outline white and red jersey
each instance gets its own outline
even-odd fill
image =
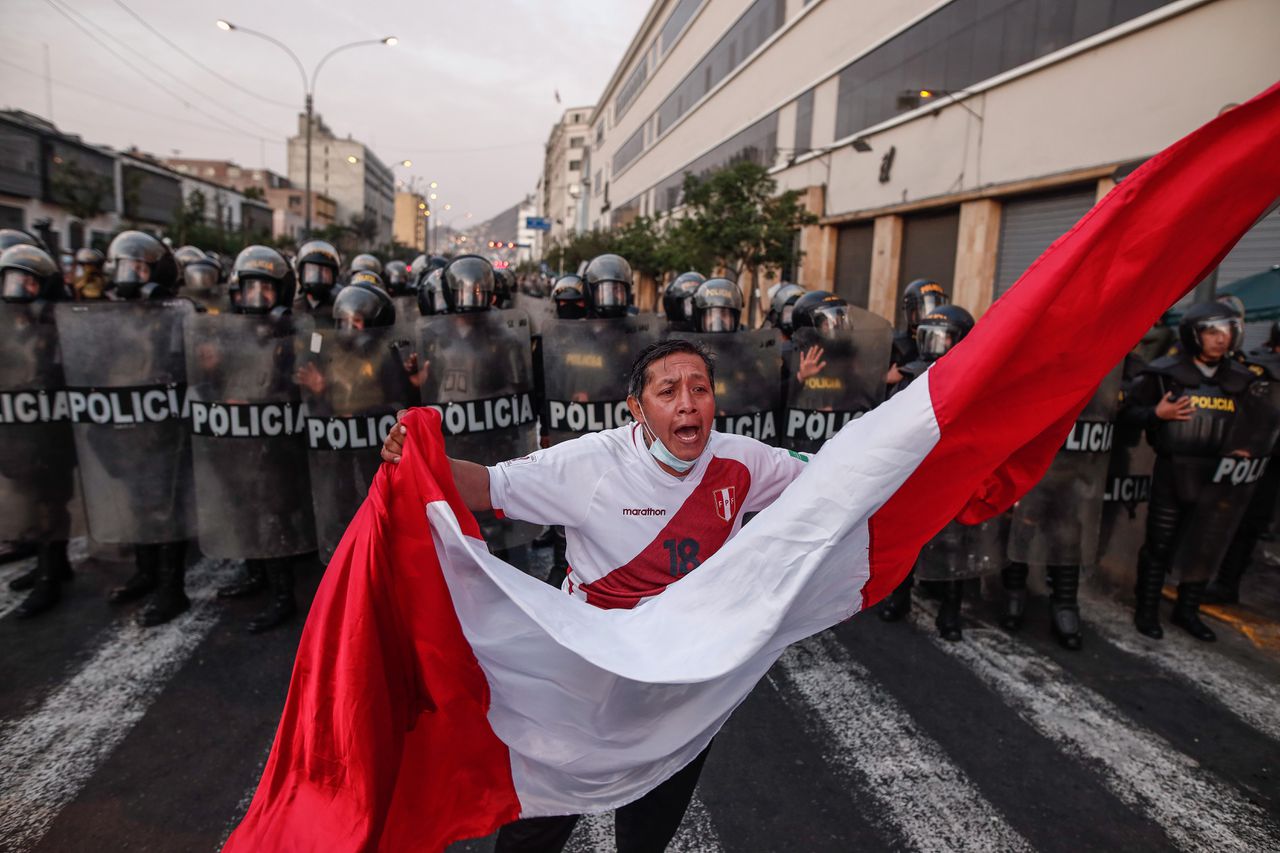
[[[678,478],[661,469],[646,447],[639,425],[630,425],[591,434],[489,468],[491,503],[510,519],[565,527],[569,573],[564,587],[571,594],[601,608],[630,608],[662,592],[666,586],[696,568],[741,528],[742,513],[759,511],[770,504],[803,469],[806,457],[764,444],[752,438],[713,431],[702,455],[686,475]]]

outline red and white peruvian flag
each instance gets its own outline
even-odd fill
[[[464,837],[483,835],[515,817],[600,811],[633,801],[681,768],[702,750],[787,645],[846,619],[890,592],[910,568],[921,546],[955,516],[973,522],[1003,510],[1040,478],[1096,386],[1167,307],[1207,274],[1280,193],[1280,87],[1274,87],[1151,158],[1043,255],[958,346],[906,391],[841,430],[786,492],[713,556],[657,598],[633,610],[597,610],[492,558],[450,480],[436,413],[417,409],[407,420],[410,436],[399,467],[384,466],[326,573],[307,620],[274,750],[248,814],[226,850],[427,851]]]

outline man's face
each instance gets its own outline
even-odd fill
[[[706,366],[700,357],[691,353],[677,353],[653,362],[647,369],[647,380],[640,399],[628,398],[628,405],[634,419],[645,422],[672,454],[684,461],[693,461],[702,453],[708,441],[716,410],[714,393]]]
[[[1228,330],[1215,326],[1211,326],[1200,331],[1200,339],[1202,350],[1202,358],[1207,362],[1215,362],[1226,356],[1231,340],[1231,336]]]

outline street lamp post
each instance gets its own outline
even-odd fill
[[[218,20],[216,24],[218,28],[228,32],[233,31],[243,32],[263,39],[279,47],[286,52],[296,65],[301,76],[304,88],[306,125],[305,136],[305,197],[304,202],[305,232],[309,236],[311,231],[312,217],[312,191],[311,187],[312,157],[313,96],[316,79],[320,70],[327,61],[338,52],[360,46],[380,44],[388,46],[395,46],[399,40],[395,36],[389,36],[381,39],[363,40],[341,45],[331,50],[318,61],[309,78],[301,61],[288,46],[276,39],[262,32],[232,24],[225,20]]]

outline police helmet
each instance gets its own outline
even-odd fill
[[[1221,294],[1216,297],[1216,301],[1228,306],[1243,321],[1245,314],[1245,306],[1243,301],[1239,296],[1232,294]]]
[[[587,286],[587,295],[590,308],[597,317],[620,317],[626,315],[629,306],[632,281],[632,271],[627,261],[617,254],[604,254],[595,257],[587,264],[582,276]]]
[[[236,257],[231,275],[232,287],[239,295],[234,304],[236,312],[250,314],[266,314],[278,307],[287,309],[292,305],[296,288],[296,276],[290,265],[278,251],[268,246],[254,245],[245,248]]]
[[[692,299],[693,319],[693,329],[698,332],[713,333],[734,332],[738,330],[743,303],[743,296],[737,284],[725,278],[713,278],[702,283],[697,289]]]
[[[796,284],[783,282],[779,284],[772,294],[769,311],[767,317],[768,322],[784,334],[789,335],[794,331],[793,314],[796,301],[807,292],[802,286]]]
[[[557,317],[561,319],[582,319],[588,315],[588,305],[585,284],[579,276],[572,274],[568,274],[558,279],[553,286],[550,297],[554,304]]]
[[[424,254],[419,254],[408,267],[409,283],[409,288],[415,290],[420,287],[422,280],[428,269],[428,256]]]
[[[1189,307],[1179,322],[1179,335],[1183,350],[1193,356],[1199,356],[1203,352],[1202,337],[1204,333],[1212,330],[1229,334],[1228,352],[1237,350],[1241,342],[1243,331],[1242,317],[1232,306],[1216,301],[1197,303]]]
[[[380,280],[367,271],[356,273],[351,282],[338,293],[333,306],[333,315],[336,327],[343,330],[360,330],[394,325],[396,318],[395,306],[388,293],[375,282]]]
[[[932,362],[943,355],[962,340],[973,328],[975,321],[968,311],[956,305],[946,304],[939,306],[929,313],[922,316],[916,328],[915,337],[920,357],[924,361]]]
[[[905,321],[908,331],[913,332],[923,316],[932,312],[938,307],[949,303],[949,297],[945,289],[935,281],[921,278],[910,282],[903,291],[901,302]]]
[[[688,271],[677,276],[665,287],[663,294],[663,309],[669,325],[675,328],[690,330],[693,319],[691,302],[694,294],[706,278],[698,272]]]
[[[491,307],[495,288],[494,270],[488,260],[476,254],[465,254],[455,258],[445,267],[443,275],[444,293],[450,312],[456,313],[486,311]]]
[[[295,268],[299,284],[303,292],[317,298],[325,296],[332,288],[336,282],[341,263],[341,256],[332,244],[321,240],[313,240],[304,244],[299,248],[295,261]]]
[[[351,262],[350,271],[352,274],[363,271],[367,271],[376,273],[381,276],[383,272],[383,264],[377,256],[369,253],[363,253],[354,257]]]
[[[29,303],[37,300],[56,301],[65,295],[61,274],[57,264],[47,252],[33,245],[21,243],[9,247],[0,254],[0,298],[9,303]]]
[[[445,296],[442,271],[438,269],[431,269],[422,279],[417,292],[417,300],[420,313],[425,316],[449,313],[449,306]]]
[[[73,275],[78,278],[90,270],[100,271],[103,269],[105,259],[102,253],[95,249],[86,247],[80,249],[75,253]]]
[[[173,251],[174,258],[180,272],[185,268],[186,264],[196,261],[208,260],[207,254],[198,248],[192,245],[185,245]]]
[[[391,295],[402,295],[408,292],[410,288],[410,281],[408,265],[404,261],[398,260],[392,260],[386,264],[382,272],[382,276],[386,283],[386,288]]]
[[[838,329],[849,328],[848,304],[843,298],[824,290],[806,292],[795,300],[791,317],[794,328],[811,327],[822,335]]]
[[[515,290],[515,278],[510,269],[494,269],[495,284],[494,297],[494,305],[498,308],[510,308]]]
[[[161,291],[161,295],[170,295],[176,286],[178,274],[176,262],[170,249],[156,237],[141,231],[129,230],[121,233],[113,239],[108,249],[108,261],[112,268],[111,283],[118,295],[126,299],[135,299],[142,295],[144,288],[151,286]]]
[[[24,230],[18,229],[5,228],[0,230],[0,252],[13,246],[22,244],[34,246],[48,252],[47,247],[40,238]]]
[[[185,246],[175,251],[174,256],[181,275],[182,285],[198,290],[208,291],[215,288],[221,276],[221,268],[213,257],[193,246]]]

